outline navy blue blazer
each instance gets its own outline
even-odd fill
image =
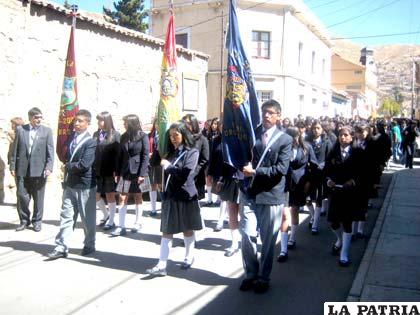
[[[292,137],[283,132],[277,128],[273,133],[272,138],[274,137],[280,132],[282,133],[269,149],[259,168],[257,168],[252,184],[245,191],[248,199],[253,199],[258,204],[278,205],[286,203],[286,200],[284,191],[285,187],[285,177],[287,173],[292,155]],[[261,125],[256,132],[256,142],[253,151],[252,167],[255,169],[264,151],[265,147],[261,139],[263,131]]]
[[[88,189],[96,186],[96,180],[93,168],[94,161],[95,161],[96,142],[88,133],[79,141],[83,141],[88,138],[75,152],[73,157],[70,161],[71,155],[69,150],[67,154],[67,161],[68,161],[65,165],[65,170],[66,172],[64,184],[66,188],[67,187],[78,189]]]
[[[181,158],[175,165],[168,166],[165,170],[165,177],[164,184],[165,186],[169,175],[171,176],[168,182],[167,190],[164,193],[166,199],[171,199],[177,201],[188,201],[197,199],[197,191],[194,179],[194,171],[197,165],[199,157],[199,151],[195,148],[191,148],[191,149],[184,147],[185,154]],[[168,157],[168,160],[172,163],[176,162],[177,156],[175,153]]]
[[[119,167],[117,171],[117,175],[121,176],[125,179],[134,179],[139,177],[143,177],[147,176],[148,172],[149,160],[149,141],[148,136],[144,133],[140,131],[138,141],[129,141],[127,132],[121,136],[121,153],[120,163]]]

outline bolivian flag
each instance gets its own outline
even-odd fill
[[[160,99],[158,107],[158,112],[157,116],[158,120],[159,150],[161,157],[165,157],[167,149],[167,138],[166,133],[172,123],[180,119],[180,111],[177,102],[178,84],[176,58],[176,47],[174,21],[173,13],[171,11],[170,19],[168,24],[161,68],[160,93]]]

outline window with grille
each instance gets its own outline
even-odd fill
[[[252,56],[255,58],[262,58],[269,59],[270,57],[270,32],[258,31],[252,31]]]
[[[181,46],[187,49],[189,48],[188,38],[188,34],[186,33],[175,34],[176,44]]]
[[[257,96],[259,100],[260,104],[261,104],[266,101],[272,99],[273,92],[271,91],[257,91]]]

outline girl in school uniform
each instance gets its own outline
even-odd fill
[[[111,114],[106,111],[100,113],[96,116],[98,123],[98,130],[94,132],[93,137],[97,143],[95,155],[94,168],[96,176],[97,188],[96,201],[97,207],[103,212],[103,217],[100,221],[99,226],[105,226],[107,223],[107,228],[103,228],[106,230],[109,227],[114,227],[114,218],[116,210],[116,201],[115,190],[116,186],[115,179],[120,157],[120,133],[115,130]],[[109,210],[108,212],[103,196],[105,196]]]
[[[296,233],[299,223],[299,208],[304,205],[310,190],[309,174],[310,174],[312,170],[317,170],[318,164],[312,148],[307,142],[303,141],[303,138],[297,127],[290,127],[285,131],[293,138],[292,151],[293,155],[291,159],[287,175],[286,176],[286,184],[285,191],[289,192],[289,205],[291,220],[291,228],[290,239],[288,236],[288,224],[282,225],[281,232],[281,250],[280,254],[277,258],[277,262],[285,262],[288,257],[288,248],[291,249],[295,248],[296,244]]]
[[[141,221],[143,210],[141,207],[142,201],[142,193],[139,185],[143,183],[148,174],[149,156],[149,145],[148,136],[142,130],[140,121],[137,115],[131,114],[123,117],[124,125],[126,131],[121,137],[121,153],[120,165],[118,173],[119,179],[118,184],[116,189],[120,194],[119,225],[110,235],[115,236],[126,235],[125,219],[127,210],[127,206],[129,194],[134,194],[136,218],[131,232],[137,232],[141,227]]]
[[[169,137],[168,146],[168,152],[161,162],[165,175],[163,191],[163,195],[161,225],[162,238],[161,239],[159,260],[156,266],[146,270],[146,273],[155,276],[167,276],[166,268],[169,255],[169,251],[172,245],[173,235],[182,232],[184,236],[185,251],[185,258],[180,268],[185,270],[190,268],[194,261],[194,256],[193,252],[195,244],[194,231],[202,229],[202,221],[200,213],[200,209],[197,197],[197,191],[194,180],[194,171],[197,165],[199,157],[199,153],[195,146],[193,135],[189,131],[185,123],[181,121],[171,125],[166,136]]]
[[[330,223],[332,229],[337,238],[336,242],[333,244],[332,249],[333,254],[340,254],[339,265],[346,268],[350,263],[349,254],[352,232],[352,222],[354,220],[358,205],[357,198],[357,189],[360,184],[360,172],[362,168],[360,160],[360,154],[356,146],[353,146],[353,138],[351,126],[343,126],[339,132],[338,140],[327,158],[325,164],[326,183],[330,190],[330,204],[327,218]],[[342,226],[343,232],[339,231]]]

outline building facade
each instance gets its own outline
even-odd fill
[[[261,102],[271,98],[278,100],[282,104],[284,117],[295,117],[299,114],[313,116],[328,115],[332,114],[331,104],[331,45],[328,34],[320,22],[301,1],[289,1],[277,0],[271,1],[237,1],[237,11],[241,36],[252,70],[258,95]],[[228,20],[228,1],[186,1],[179,0],[174,2],[177,33],[177,43],[189,48],[202,51],[210,55],[207,82],[207,98],[208,108],[207,113],[209,118],[219,116],[222,111],[225,90],[226,60],[225,38]],[[164,35],[169,12],[167,2],[163,0],[153,0],[150,18],[151,34],[158,37]]]

